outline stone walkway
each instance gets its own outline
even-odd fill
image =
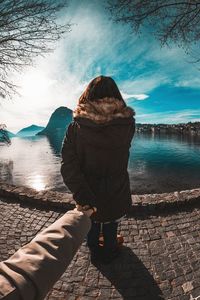
[[[50,300],[88,300],[92,299],[105,300],[113,299],[138,300],[155,300],[160,299],[187,300],[200,300],[200,206],[196,203],[191,206],[181,206],[181,209],[175,209],[170,211],[164,210],[155,212],[147,211],[143,208],[137,211],[123,220],[120,225],[119,231],[124,237],[125,241],[122,251],[121,256],[109,265],[95,265],[91,264],[88,250],[84,242],[74,259],[66,271],[50,292],[46,298]],[[52,207],[48,210],[44,208],[35,208],[29,204],[28,206],[7,200],[0,195],[0,217],[1,221],[0,226],[0,260],[5,259],[21,246],[29,241],[42,229],[49,225],[62,215],[62,211]]]

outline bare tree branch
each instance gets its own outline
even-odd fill
[[[10,96],[17,91],[16,86],[10,81],[9,74],[14,71],[21,71],[24,66],[30,65],[35,57],[49,52],[53,50],[55,46],[55,42],[61,38],[65,32],[70,31],[71,25],[69,24],[59,24],[58,19],[59,14],[66,5],[66,0],[16,0],[0,0],[0,96],[3,97]]]
[[[191,54],[193,47],[199,45],[200,35],[200,1],[190,0],[185,1],[171,0],[170,1],[160,0],[113,0],[109,2],[108,10],[110,10],[112,17],[115,21],[130,24],[135,32],[138,33],[143,26],[149,27],[160,41],[162,45],[172,42],[176,43],[180,47],[184,48],[186,52]],[[199,61],[200,54],[197,54],[195,62]]]

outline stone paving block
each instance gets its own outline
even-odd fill
[[[200,210],[197,206],[192,209],[188,209],[163,214],[159,212],[154,215],[136,213],[126,218],[124,218],[119,227],[119,231],[123,234],[125,241],[120,258],[108,266],[91,264],[89,252],[84,242],[71,264],[63,275],[55,285],[46,298],[50,300],[56,299],[64,300],[68,299],[75,300],[101,299],[106,300],[114,299],[149,300],[163,299],[170,300],[200,300],[200,236],[199,232],[200,226]],[[52,207],[48,209],[23,205],[2,199],[0,202],[0,215],[1,221],[0,228],[1,232],[0,241],[0,260],[5,259],[22,245],[34,237],[37,232],[50,225],[61,216],[64,212],[58,212]],[[189,193],[189,192],[177,194],[177,198]],[[153,197],[155,204],[159,200],[159,196]],[[145,201],[146,206],[150,198],[148,196]],[[59,196],[59,202],[66,198]],[[55,197],[56,193],[52,192],[51,197]],[[196,192],[200,191],[193,191],[193,197]],[[172,200],[169,196],[168,202]],[[140,202],[137,197],[136,201]]]
[[[185,282],[183,285],[182,283],[182,288],[185,294],[186,293],[187,293],[193,290],[194,286],[193,287],[193,282],[192,281],[189,281]]]

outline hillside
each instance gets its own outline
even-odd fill
[[[39,132],[44,129],[44,127],[35,125],[34,124],[32,125],[27,127],[20,130],[16,135],[20,137],[24,137],[33,136],[37,134]]]
[[[66,107],[59,107],[53,112],[49,120],[47,125],[42,131],[38,132],[38,135],[45,135],[49,136],[56,135],[60,135],[64,136],[64,135],[66,128],[72,120],[72,110],[71,110]]]

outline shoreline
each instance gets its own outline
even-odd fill
[[[33,206],[44,206],[48,208],[52,207],[60,209],[69,210],[75,208],[75,202],[72,197],[73,194],[54,191],[46,191],[48,190],[38,191],[31,188],[21,186],[11,185],[4,182],[0,182],[0,196],[15,202]],[[161,209],[162,210],[166,208],[169,209],[169,208],[176,209],[181,207],[179,206],[184,206],[193,204],[200,203],[200,188],[197,188],[189,190],[176,191],[168,193],[150,194],[136,195],[132,195],[132,206],[133,210],[147,210],[153,212]]]

